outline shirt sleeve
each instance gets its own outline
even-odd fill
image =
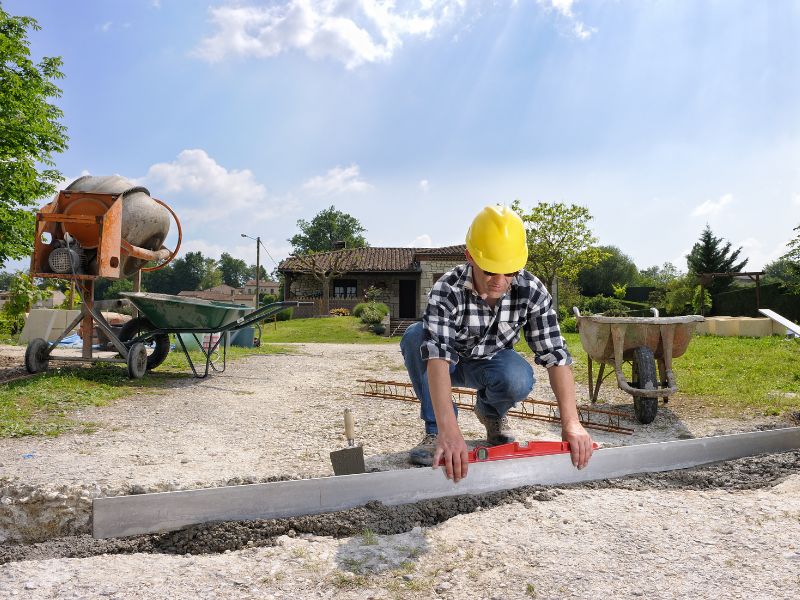
[[[430,293],[426,309],[423,318],[424,341],[420,349],[422,359],[427,361],[436,358],[447,360],[450,364],[456,364],[459,359],[458,353],[453,348],[453,341],[455,337],[455,319],[458,303],[454,293],[448,284],[441,281],[436,283]]]
[[[556,312],[553,307],[552,298],[543,285],[536,293],[529,307],[528,318],[524,328],[526,340],[529,346],[534,353],[534,361],[541,366],[547,367],[571,365],[573,361],[566,347],[566,342],[561,335]]]

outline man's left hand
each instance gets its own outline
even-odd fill
[[[562,440],[569,442],[572,462],[574,466],[580,469],[584,468],[588,463],[593,452],[593,441],[591,437],[580,423],[576,423],[562,426]]]

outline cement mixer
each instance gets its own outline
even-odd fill
[[[181,226],[176,214],[166,203],[151,196],[148,190],[118,175],[101,177],[87,176],[77,179],[38,212],[36,218],[34,249],[31,261],[31,277],[67,279],[73,281],[82,300],[81,313],[65,331],[65,335],[82,322],[83,340],[82,357],[58,357],[59,360],[126,362],[130,376],[138,378],[144,374],[147,362],[147,350],[141,342],[129,346],[120,341],[99,311],[94,309],[94,280],[99,278],[116,279],[131,277],[139,272],[163,268],[177,255],[182,239]],[[31,341],[26,351],[26,366],[30,372],[43,371],[53,349],[60,341],[50,344],[40,338]],[[121,358],[93,358],[92,343],[94,327],[99,328],[117,349]],[[163,245],[170,231],[170,218],[174,219],[177,228],[178,240],[173,251]]]

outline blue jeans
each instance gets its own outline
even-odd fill
[[[461,357],[456,365],[450,365],[451,386],[477,389],[476,411],[487,417],[496,418],[502,417],[518,402],[526,398],[532,390],[535,381],[531,365],[513,349],[504,349],[489,359],[474,359]],[[421,358],[420,349],[424,341],[423,326],[420,321],[407,328],[400,344],[405,364],[415,392],[420,401],[421,407],[420,416],[424,420],[426,433],[437,434],[438,430],[429,390],[426,361]]]

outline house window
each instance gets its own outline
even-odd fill
[[[333,297],[343,299],[352,299],[356,298],[356,294],[357,284],[356,280],[334,280],[333,285]]]

